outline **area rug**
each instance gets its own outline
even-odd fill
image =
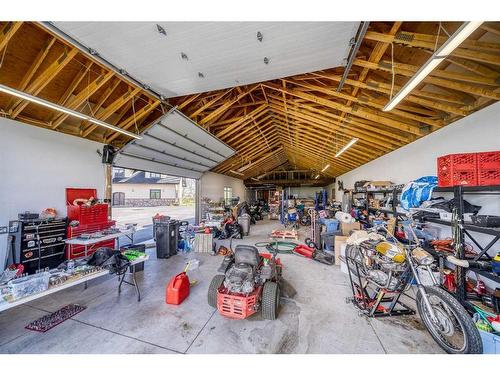
[[[52,313],[46,315],[32,322],[25,327],[26,329],[39,332],[46,332],[52,328],[58,325],[82,311],[86,309],[86,306],[83,306],[75,304],[70,304]]]

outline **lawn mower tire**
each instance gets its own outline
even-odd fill
[[[279,306],[280,298],[280,291],[279,287],[277,283],[271,281],[267,281],[263,286],[262,299],[262,317],[267,320],[274,320],[277,318]]]
[[[216,308],[217,308],[217,293],[219,288],[222,284],[224,281],[225,276],[223,275],[215,275],[212,280],[209,287],[208,292],[208,303],[211,307]]]

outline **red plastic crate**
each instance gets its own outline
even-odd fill
[[[494,151],[492,152],[485,152],[477,153],[477,160],[478,168],[479,170],[488,169],[488,170],[495,169],[500,169],[500,151]]]
[[[473,153],[463,153],[461,154],[452,154],[439,157],[437,161],[438,186],[445,187],[459,185],[468,185],[475,186],[478,184],[477,171],[477,154]]]
[[[113,221],[109,221],[105,223],[98,223],[86,225],[80,225],[76,227],[67,226],[67,238],[73,238],[78,236],[84,233],[94,233],[112,227],[117,222]],[[67,245],[66,258],[71,259],[79,258],[85,256],[85,246],[81,245]],[[88,247],[87,255],[92,255],[98,248],[102,247],[106,247],[115,248],[115,240],[107,240],[95,244]]]
[[[500,185],[500,151],[495,151],[491,152],[483,152],[477,154],[478,166],[478,184],[481,186]]]
[[[500,168],[495,168],[497,169],[483,169],[478,171],[478,185],[483,186],[500,185]]]

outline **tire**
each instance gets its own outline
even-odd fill
[[[224,280],[225,276],[223,275],[215,275],[212,280],[209,287],[207,296],[208,302],[209,305],[214,308],[217,308],[217,292],[219,288],[222,284]]]
[[[442,302],[443,307],[438,306],[433,310],[439,314],[446,313],[449,317],[450,311],[455,321],[454,328],[460,328],[464,336],[463,343],[460,348],[454,347],[446,342],[446,338],[439,332],[437,327],[433,324],[427,311],[427,307],[420,291],[417,293],[416,302],[418,311],[425,326],[433,338],[443,350],[450,354],[480,354],[483,352],[482,341],[479,333],[472,320],[464,308],[454,297],[444,290],[436,286],[424,286],[426,293],[432,304],[436,302]]]
[[[262,317],[267,320],[275,320],[277,317],[279,307],[280,295],[280,290],[278,284],[274,282],[268,281],[263,285],[262,300]]]
[[[366,277],[366,273],[365,269],[363,265],[363,260],[362,256],[361,251],[358,246],[354,245],[347,245],[345,253],[346,263],[351,273],[357,277],[361,276],[362,277]],[[354,263],[355,261],[358,266],[357,268]]]

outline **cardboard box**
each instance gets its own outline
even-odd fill
[[[340,255],[344,261],[341,261],[340,264],[340,268],[342,273],[348,274],[349,272],[345,257],[346,255],[345,256],[346,251],[347,243],[342,243],[340,250]]]
[[[342,245],[346,244],[347,238],[349,237],[345,236],[335,236],[334,244],[335,260],[335,265],[341,265],[340,257],[341,255],[341,251]]]
[[[350,232],[353,230],[360,230],[361,228],[361,226],[359,222],[355,222],[353,223],[341,223],[341,231],[343,236],[349,236]]]
[[[392,185],[392,182],[390,181],[368,181],[370,182],[366,182],[363,187],[367,188],[369,187],[378,188],[382,188],[387,187]]]

